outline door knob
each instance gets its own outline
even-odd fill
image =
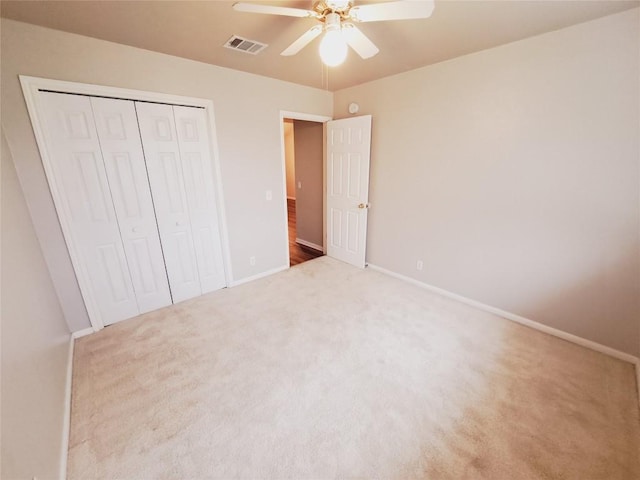
[[[362,203],[361,202],[358,206],[359,209],[363,209],[368,208],[368,204]]]

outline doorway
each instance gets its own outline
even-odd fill
[[[324,255],[324,167],[324,127],[322,122],[283,117],[283,131],[288,236],[289,264],[293,266]]]

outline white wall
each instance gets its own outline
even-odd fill
[[[281,163],[280,110],[329,115],[332,111],[332,93],[325,91],[95,39],[2,19],[2,42],[1,99],[3,108],[2,121],[9,145],[16,159],[16,169],[24,190],[38,236],[47,240],[41,245],[69,326],[74,331],[90,326],[73,272],[50,195],[18,81],[19,74],[212,99],[214,105],[232,262],[233,278],[237,280],[288,265],[286,253],[286,218],[282,203],[285,193]],[[266,202],[266,190],[272,190],[274,200]],[[248,259],[256,256],[256,266],[250,266]]]
[[[0,477],[7,479],[58,478],[62,452],[63,421],[65,410],[64,402],[70,333],[65,321],[36,237],[3,132],[1,142],[2,171],[1,186],[1,254],[2,261],[1,286],[1,380],[1,434],[2,440]]]
[[[362,114],[373,114],[371,205],[369,224],[368,262],[478,301],[635,355],[640,354],[639,335],[640,302],[639,61],[639,9],[633,10],[336,92],[334,117],[346,117],[349,102],[359,102]],[[415,270],[418,259],[424,260],[424,271]]]

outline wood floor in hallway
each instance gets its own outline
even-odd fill
[[[312,248],[301,245],[296,242],[296,204],[295,199],[287,199],[288,213],[288,225],[289,245],[290,265],[293,266],[321,256],[323,255],[323,253]]]

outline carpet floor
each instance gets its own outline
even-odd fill
[[[640,421],[633,366],[431,293],[378,272],[353,268],[324,256],[275,275],[234,288],[219,291],[126,321],[78,340],[75,347],[68,479],[203,479],[207,478],[296,479],[364,478],[393,479],[577,479],[631,480],[640,478]]]

